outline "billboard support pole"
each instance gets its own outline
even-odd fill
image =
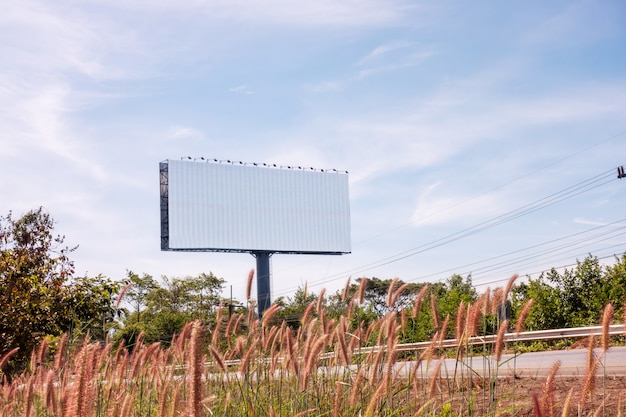
[[[259,251],[261,252],[252,252],[256,259],[257,284],[258,312],[259,320],[261,320],[263,313],[271,304],[270,281],[270,259],[272,252]]]

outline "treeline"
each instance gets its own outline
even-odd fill
[[[11,213],[0,218],[0,358],[12,351],[11,361],[0,363],[6,373],[24,366],[32,350],[44,340],[53,348],[64,332],[76,339],[89,337],[93,340],[113,339],[131,346],[141,336],[146,343],[159,342],[166,347],[188,321],[201,320],[210,335],[217,337],[229,324],[229,317],[255,314],[254,300],[229,300],[221,297],[225,281],[211,273],[181,278],[163,277],[159,280],[147,274],[139,275],[129,270],[125,279],[114,281],[104,276],[76,277],[70,256],[73,249],[64,246],[64,236],[54,235],[54,220],[40,208],[14,220]],[[394,311],[402,326],[399,342],[428,341],[445,323],[446,337],[455,337],[455,331],[463,325],[456,321],[470,319],[470,315],[480,314],[484,320],[476,334],[494,334],[505,319],[514,329],[525,306],[532,304],[532,309],[525,312],[525,327],[530,330],[593,325],[600,321],[599,315],[606,304],[613,303],[616,321],[622,322],[626,297],[626,253],[605,267],[592,255],[577,263],[576,267],[562,271],[552,270],[536,278],[511,278],[506,286],[478,292],[469,276],[454,275],[442,282],[426,283],[406,283],[399,279],[359,278],[334,294],[314,293],[302,287],[293,296],[277,298],[272,319],[298,329],[303,320],[324,309],[323,321],[349,317],[354,327],[365,327]],[[375,344],[375,335],[362,342]]]

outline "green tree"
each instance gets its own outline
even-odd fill
[[[515,285],[512,290],[512,308],[515,322],[514,325],[517,325],[517,320],[524,305],[528,300],[533,299],[533,305],[526,319],[524,327],[528,330],[542,330],[562,328],[567,326],[568,320],[567,315],[563,306],[563,300],[561,296],[560,290],[546,282],[546,277],[542,274],[536,279],[530,278],[525,282]]]
[[[64,332],[81,329],[93,331],[95,336],[102,337],[113,314],[112,299],[117,291],[116,285],[103,277],[72,279],[74,271],[73,263],[68,256],[73,250],[63,245],[64,237],[53,234],[55,222],[50,215],[41,208],[31,211],[14,221],[11,213],[0,218],[0,301],[2,305],[0,312],[0,354],[19,347],[19,351],[12,364],[14,370],[22,366],[34,347],[48,336],[59,336]]]
[[[132,307],[132,312],[124,319],[122,328],[115,335],[116,340],[124,339],[127,344],[133,344],[140,332],[144,333],[146,342],[160,342],[165,345],[169,343],[174,335],[179,332],[187,322],[198,319],[208,326],[214,326],[217,309],[221,301],[220,295],[225,281],[211,273],[207,274],[203,273],[193,277],[177,278],[163,277],[160,284],[149,275],[145,273],[141,276],[129,270],[127,280],[131,285],[127,293]]]
[[[559,291],[563,316],[567,318],[566,323],[567,327],[587,326],[597,324],[601,313],[604,307],[609,301],[610,284],[607,280],[603,269],[596,257],[589,255],[582,261],[578,261],[575,269],[565,269],[562,273],[558,273],[554,268],[547,274],[547,278]]]
[[[398,296],[396,301],[392,307],[387,304],[390,286],[394,284],[393,292],[405,284],[402,280],[396,280],[388,279],[382,280],[376,277],[366,278],[366,283],[364,295],[364,304],[380,318],[394,310],[399,311],[403,309],[407,309],[411,307],[413,299],[421,287],[421,284],[411,283],[407,284],[404,290]],[[358,278],[356,283],[351,285],[348,292],[351,297],[355,295],[358,291],[362,278]]]
[[[277,298],[274,303],[281,306],[281,310],[275,316],[277,320],[286,321],[288,325],[295,329],[300,328],[300,320],[306,308],[313,302],[317,301],[318,297],[315,293],[309,292],[305,289],[299,287],[293,297],[289,297],[286,299],[282,297]]]
[[[137,322],[141,322],[141,315],[142,309],[146,307],[147,298],[152,291],[159,288],[158,284],[151,275],[143,273],[142,277],[130,270],[127,270],[127,277],[124,283],[129,286],[125,294],[125,300],[128,300],[132,307]]]

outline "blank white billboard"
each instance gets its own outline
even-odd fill
[[[261,164],[246,164],[238,162],[213,162],[182,160],[168,160],[160,164],[161,178],[161,230],[162,250],[187,251],[223,251],[342,254],[350,252],[350,217],[348,183],[348,174],[344,172],[315,170],[310,168],[272,167]]]

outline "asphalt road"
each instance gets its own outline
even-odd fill
[[[555,351],[526,353],[515,355],[503,355],[498,365],[492,357],[485,358],[478,356],[470,358],[466,358],[461,362],[457,363],[456,359],[446,359],[442,364],[440,370],[442,377],[451,377],[462,372],[467,374],[470,369],[475,373],[482,376],[493,376],[497,372],[497,377],[509,377],[515,375],[519,377],[545,377],[557,361],[561,362],[557,376],[564,377],[578,377],[587,374],[587,363],[588,349],[576,349],[575,350]],[[596,371],[596,375],[605,375],[609,377],[618,376],[626,376],[626,347],[611,347],[602,358]],[[438,363],[432,360],[429,364],[423,363],[418,375],[430,378]],[[410,368],[409,363],[398,363],[404,373]],[[601,349],[595,349],[595,356],[601,355]]]

